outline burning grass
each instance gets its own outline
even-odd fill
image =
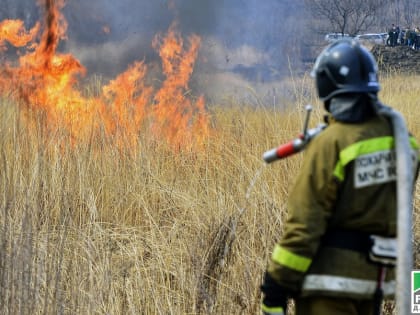
[[[87,70],[72,54],[59,52],[58,48],[60,41],[66,38],[67,24],[61,10],[65,4],[63,0],[47,0],[38,2],[44,5],[45,13],[44,24],[38,23],[28,31],[20,20],[7,20],[0,22],[0,52],[4,52],[9,48],[14,48],[18,53],[14,61],[4,58],[0,71],[0,93],[4,94],[8,93],[19,105],[31,110],[41,110],[45,116],[45,122],[53,131],[59,128],[70,135],[68,139],[74,145],[104,134],[122,149],[135,146],[137,134],[148,129],[149,138],[160,142],[164,141],[176,148],[200,146],[209,133],[208,120],[203,96],[193,99],[189,97],[189,81],[193,71],[201,40],[197,35],[193,34],[185,38],[178,32],[176,22],[171,25],[165,34],[157,34],[152,42],[153,46],[161,58],[162,82],[157,85],[147,84],[148,66],[145,61],[137,61],[128,66],[127,70],[102,87],[97,95],[88,97],[79,88],[81,80],[86,74]]]
[[[45,116],[38,112],[27,111],[33,123],[29,125],[15,102],[5,97],[0,100],[0,147],[2,171],[0,178],[1,203],[0,228],[0,303],[1,313],[88,314],[256,314],[259,307],[259,286],[268,255],[282,230],[287,195],[302,158],[301,154],[265,167],[260,158],[264,151],[295,136],[302,126],[304,105],[315,100],[307,98],[293,110],[285,112],[279,109],[233,105],[229,107],[210,106],[212,128],[218,133],[208,137],[202,150],[174,150],[164,142],[149,144],[146,135],[140,135],[133,154],[126,154],[109,141],[106,135],[76,145],[55,139],[67,140],[68,132],[58,129],[53,136],[45,128]],[[419,118],[416,101],[420,91],[414,77],[397,76],[383,79],[382,99],[404,113],[415,136],[420,139]],[[420,196],[416,190],[414,230],[419,235],[418,211]],[[419,242],[415,239],[416,266],[419,267]],[[316,111],[311,123],[316,124],[320,119],[321,111]]]

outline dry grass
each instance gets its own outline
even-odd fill
[[[260,300],[259,287],[268,256],[282,230],[288,191],[298,170],[302,154],[266,167],[260,158],[264,151],[295,136],[301,130],[304,105],[315,102],[314,95],[299,98],[294,110],[288,110],[232,104],[230,108],[214,106],[210,108],[215,133],[207,139],[204,149],[197,152],[174,152],[161,144],[148,145],[144,134],[135,153],[125,154],[108,144],[104,139],[93,139],[90,143],[71,148],[66,145],[64,134],[47,132],[42,117],[35,117],[35,123],[30,126],[22,120],[15,104],[5,98],[0,100],[0,153],[1,157],[0,190],[2,196],[0,206],[0,314],[258,314]],[[410,129],[420,139],[420,113],[417,109],[420,87],[419,78],[394,76],[383,80],[382,99],[406,115]],[[311,124],[321,121],[322,111],[316,110]],[[413,225],[417,234],[419,226],[417,215]],[[420,196],[416,193],[415,204],[417,210]],[[416,239],[416,255],[420,246]]]

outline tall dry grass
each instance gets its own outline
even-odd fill
[[[69,146],[63,131],[47,131],[47,123],[41,115],[26,112],[35,123],[29,125],[15,103],[5,98],[0,99],[0,212],[0,314],[259,314],[261,277],[274,242],[280,238],[286,213],[286,199],[302,159],[301,154],[265,167],[261,157],[263,152],[296,136],[303,125],[304,107],[308,102],[316,105],[312,125],[322,120],[322,110],[313,92],[303,97],[298,95],[296,102],[285,111],[283,106],[258,107],[232,102],[231,106],[209,106],[214,132],[207,140],[202,150],[176,152],[158,143],[150,145],[146,134],[140,135],[138,148],[126,154],[99,137],[74,147]],[[419,77],[394,76],[383,79],[382,100],[404,113],[414,134],[420,139],[418,100],[420,93]],[[296,91],[309,82],[294,82]],[[413,223],[415,231],[420,233],[417,215]],[[415,240],[417,267],[420,244]],[[420,196],[416,193],[415,206],[417,211]]]

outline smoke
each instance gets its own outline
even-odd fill
[[[298,69],[301,55],[301,37],[302,23],[295,22],[303,15],[303,0],[175,0],[72,0],[67,2],[63,12],[68,24],[67,40],[60,45],[60,49],[72,52],[91,73],[112,77],[125,70],[128,65],[136,60],[157,61],[158,57],[151,44],[155,34],[165,33],[173,21],[177,21],[180,32],[186,36],[195,33],[203,39],[195,75],[228,72],[248,82],[270,82],[278,80],[288,72],[292,63],[294,69]],[[1,18],[22,18],[30,28],[42,15],[42,8],[35,5],[35,0],[2,0]]]

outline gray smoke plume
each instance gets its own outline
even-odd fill
[[[300,37],[304,26],[302,22],[297,22],[303,15],[303,0],[153,0],[68,0],[63,12],[68,24],[68,39],[60,45],[60,49],[73,53],[87,68],[89,74],[98,74],[108,77],[112,77],[126,69],[129,64],[136,60],[157,61],[158,57],[151,44],[155,34],[165,33],[173,21],[177,20],[180,31],[185,37],[193,33],[202,37],[202,44],[195,74],[197,85],[205,86],[209,90],[208,84],[209,76],[225,74],[227,82],[238,84],[250,82],[267,83],[279,80],[292,68],[298,71],[302,52],[305,48]],[[0,11],[0,18],[18,18],[24,20],[28,28],[34,25],[37,20],[42,19],[42,8],[36,5],[36,0],[2,0],[2,7]]]

